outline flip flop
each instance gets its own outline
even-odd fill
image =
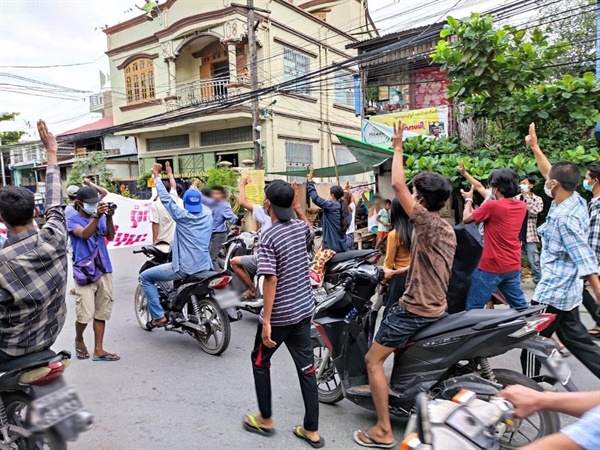
[[[302,433],[302,427],[300,426],[296,426],[293,430],[293,434],[297,437],[307,442],[311,447],[316,448],[321,448],[325,445],[325,441],[321,436],[318,441],[314,441],[309,438]]]
[[[598,339],[600,339],[600,329],[597,327],[591,328],[593,329],[588,330],[589,335],[593,338]]]
[[[359,431],[355,431],[353,436],[356,443],[364,447],[372,448],[376,448],[389,449],[397,447],[396,440],[391,443],[383,443],[379,442],[374,439],[368,434],[361,430],[357,430]],[[367,443],[360,439],[359,433],[362,433],[364,437],[365,437],[372,443]]]
[[[98,361],[113,362],[121,360],[120,356],[119,356],[115,354],[107,353],[103,355],[98,357],[93,357],[92,360],[94,361]]]
[[[76,342],[74,346],[76,354],[76,358],[79,360],[85,360],[90,358],[90,355],[86,347],[85,350],[81,350],[77,348],[77,346]]]
[[[272,437],[275,433],[275,428],[261,428],[258,423],[254,414],[245,416],[249,419],[250,423],[245,420],[243,422],[243,426],[246,431],[258,434],[265,437]]]
[[[146,323],[146,327],[147,331],[150,331],[157,328],[164,327],[166,324],[167,326],[168,321],[167,319],[163,317],[164,318],[164,322],[162,321],[158,323],[156,323],[156,320],[152,320]]]

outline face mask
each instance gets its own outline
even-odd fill
[[[495,196],[492,189],[486,189],[486,198],[488,198],[492,200],[495,200]]]
[[[595,184],[593,185],[588,182],[588,180],[584,179],[583,182],[583,188],[587,191],[592,192],[595,185]]]
[[[520,185],[521,192],[524,193],[528,193],[530,191],[530,187],[527,185]]]
[[[83,204],[83,209],[87,214],[92,215],[96,214],[98,206],[97,202],[92,204],[86,203]]]
[[[547,196],[551,198],[554,198],[552,193],[552,189],[556,186],[551,187],[553,188],[548,188],[546,183],[544,186],[544,191]],[[553,181],[555,180],[549,180],[548,182]]]

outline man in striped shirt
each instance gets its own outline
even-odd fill
[[[251,357],[260,414],[246,416],[244,422],[245,430],[269,437],[275,433],[272,411],[270,372],[270,360],[277,349],[285,343],[296,365],[305,407],[304,426],[296,426],[293,431],[296,436],[306,441],[315,448],[320,448],[325,444],[318,431],[318,394],[311,338],[311,318],[316,308],[309,277],[309,262],[307,246],[312,238],[312,230],[303,214],[292,186],[286,182],[277,180],[270,183],[265,190],[266,201],[264,205],[272,220],[272,226],[261,235],[258,250],[258,275],[264,275],[263,293],[264,305],[260,315],[254,348]],[[303,220],[294,220],[294,212]]]

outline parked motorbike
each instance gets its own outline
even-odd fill
[[[396,352],[390,385],[390,413],[397,415],[408,415],[419,392],[427,392],[434,398],[451,399],[460,389],[470,389],[482,398],[490,398],[506,385],[519,384],[538,390],[542,389],[535,381],[517,372],[491,368],[489,358],[503,354],[514,348],[532,349],[546,355],[542,362],[554,377],[564,385],[569,383],[570,371],[558,353],[554,341],[536,335],[554,320],[554,314],[540,314],[544,308],[539,306],[518,310],[475,310],[449,315],[415,334],[407,345]],[[332,404],[345,398],[362,407],[373,409],[365,359],[374,327],[371,300],[378,284],[383,277],[383,270],[371,264],[364,264],[343,272],[343,289],[331,295],[317,307],[314,318],[313,341],[320,402]],[[534,421],[523,422],[519,432],[504,437],[506,446],[523,445],[514,441],[527,436],[527,442],[559,430],[558,414],[539,413]]]
[[[49,350],[30,354],[0,365],[0,450],[46,448],[52,450],[67,449],[66,442],[77,440],[79,434],[90,429],[93,423],[93,415],[85,409],[74,388],[67,385],[62,375],[70,363],[71,354],[67,351],[62,351],[57,354]]]
[[[221,355],[227,348],[231,339],[230,317],[224,310],[233,309],[234,318],[238,318],[234,307],[238,300],[235,293],[228,288],[231,277],[225,272],[205,271],[174,282],[156,282],[161,303],[168,321],[163,329],[183,334],[188,334],[198,341],[203,351],[213,355]],[[158,265],[166,263],[170,260],[170,251],[162,244],[155,246],[145,246],[132,253],[137,254],[142,253],[149,258],[140,269],[139,273]],[[139,324],[144,330],[148,330],[147,325],[151,318],[144,292],[140,283],[136,289],[134,300],[135,313]]]
[[[474,392],[465,390],[460,392],[451,400],[436,399],[431,402],[426,393],[419,394],[416,399],[415,407],[405,431],[405,437],[401,445],[401,449],[412,450],[433,450],[450,449],[473,450],[500,450],[499,436],[515,431],[516,424],[514,406],[506,400],[498,397],[492,397],[487,401],[480,400]]]

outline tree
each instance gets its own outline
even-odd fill
[[[10,145],[17,144],[23,135],[27,133],[20,131],[10,131],[8,132],[0,132],[0,140],[3,145]],[[20,114],[16,112],[11,113],[0,113],[0,122],[5,121],[12,121]]]
[[[106,167],[106,163],[108,155],[106,152],[98,151],[88,152],[85,156],[78,157],[74,160],[68,180],[68,185],[81,185],[83,178],[87,177],[92,179],[99,185],[103,187],[108,187],[112,186],[112,171]]]

